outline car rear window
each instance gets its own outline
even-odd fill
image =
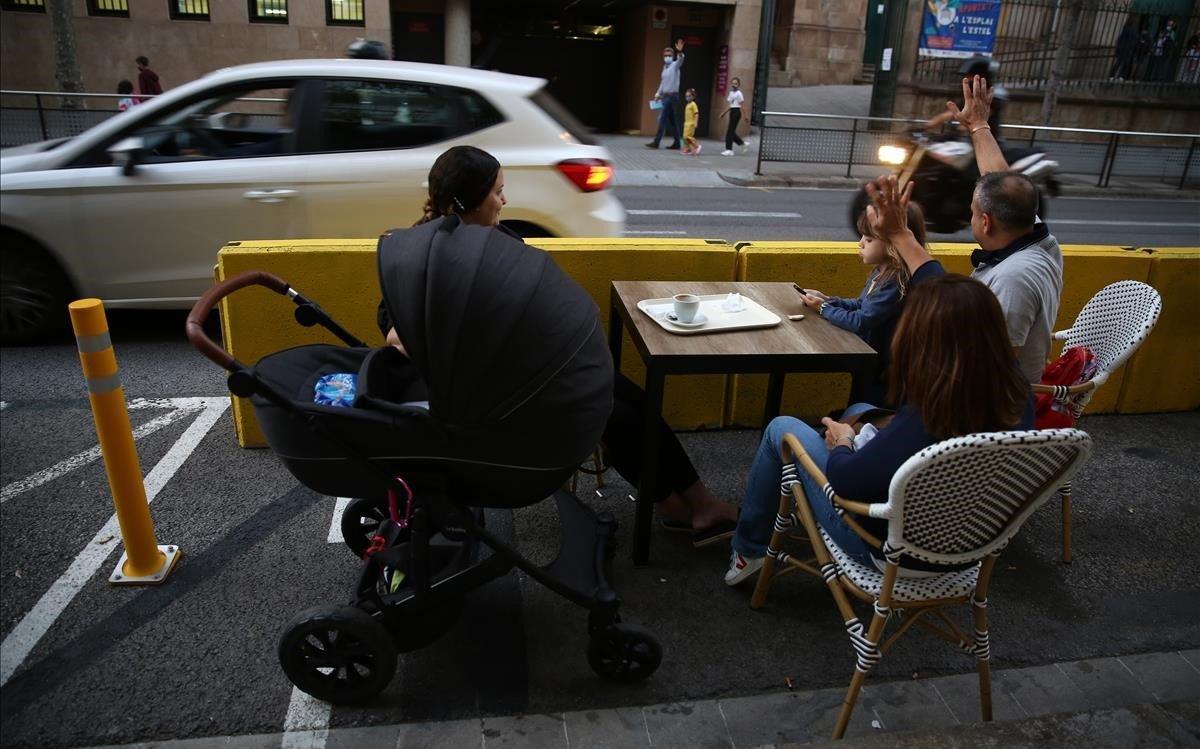
[[[502,122],[504,118],[490,103],[476,92],[461,88],[414,82],[413,81],[343,80],[325,80],[320,119],[319,151],[349,151],[415,148],[475,132]]]
[[[578,120],[543,88],[530,97],[532,101],[577,141],[584,145],[598,145],[584,125]]]

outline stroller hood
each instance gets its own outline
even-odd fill
[[[613,369],[594,302],[546,253],[497,228],[464,225],[453,215],[410,229],[397,229],[381,237],[377,251],[383,299],[401,341],[428,386],[431,416],[449,428],[466,453],[499,457],[525,465],[564,466],[580,463],[595,448],[611,410]]]

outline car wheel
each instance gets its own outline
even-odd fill
[[[6,231],[0,249],[0,344],[17,345],[39,342],[61,334],[66,330],[68,318],[67,306],[71,297],[71,288],[66,276],[50,256],[33,241]]]

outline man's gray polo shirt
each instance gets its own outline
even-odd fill
[[[1004,313],[1011,343],[1016,348],[1019,367],[1032,384],[1040,381],[1051,348],[1053,329],[1060,304],[1063,273],[1063,261],[1060,247],[1045,225],[1039,221],[1034,230],[1003,249],[992,253],[977,252],[973,260],[983,257],[990,261],[977,265],[971,276],[986,284],[996,296]]]

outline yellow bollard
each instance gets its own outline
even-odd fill
[[[87,380],[90,401],[125,550],[109,581],[114,584],[159,584],[165,580],[177,562],[181,553],[178,547],[157,544],[134,440],[103,305],[99,299],[84,299],[70,303],[69,311],[78,346],[83,372]]]

